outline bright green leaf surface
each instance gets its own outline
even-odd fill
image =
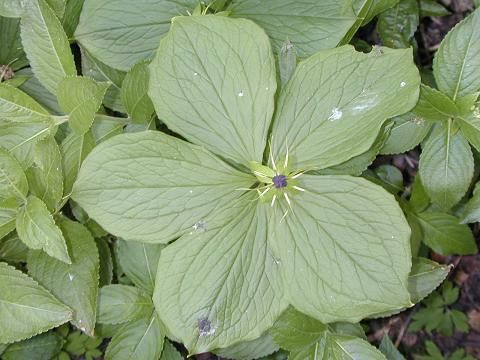
[[[279,107],[276,112],[273,128],[272,146],[276,160],[285,155],[287,146],[293,157],[294,169],[324,168],[341,163],[368,150],[372,145],[386,119],[405,113],[414,106],[418,98],[419,75],[411,59],[411,50],[393,50],[385,49],[382,54],[373,53],[368,54],[358,53],[350,45],[320,52],[299,64],[291,80],[282,91],[278,100]]]
[[[480,118],[476,116],[473,113],[468,116],[456,120],[460,128],[463,135],[474,148],[478,151],[480,151]]]
[[[275,343],[272,337],[269,333],[267,333],[256,339],[246,342],[241,342],[231,346],[227,348],[221,349],[214,351],[216,355],[222,358],[241,360],[248,360],[259,359],[267,356],[279,350],[279,346]]]
[[[72,313],[70,309],[61,303],[51,294],[28,276],[3,262],[0,262],[0,317],[2,321],[0,325],[0,343],[9,343],[21,340],[26,339],[60,325],[71,319]]]
[[[477,10],[460,23],[451,31],[450,31],[442,42],[435,56],[433,67],[435,79],[440,90],[452,98],[454,101],[461,97],[474,93],[480,89],[480,10]]]
[[[117,284],[101,287],[98,302],[98,316],[97,321],[100,323],[117,324],[135,320],[143,317],[147,317],[152,313],[153,307],[151,299],[145,295],[138,289],[132,286],[120,285]]]
[[[450,12],[444,5],[440,3],[435,0],[421,0],[419,1],[419,5],[420,13],[421,17],[430,16],[434,17],[437,16],[445,16],[450,14]]]
[[[16,224],[17,232],[20,239],[31,249],[42,249],[49,255],[66,263],[71,262],[63,234],[56,224],[45,203],[37,197],[30,195],[26,204],[18,213]],[[45,254],[44,257],[53,261],[50,257]]]
[[[96,315],[99,268],[98,252],[94,240],[86,228],[80,224],[62,217],[59,222],[68,246],[72,263],[69,265],[51,258],[42,253],[30,252],[28,262],[28,270],[31,275],[60,299],[74,310],[73,324],[88,335],[93,336]]]
[[[465,194],[469,186],[473,176],[474,165],[472,152],[468,143],[461,133],[454,125],[450,119],[444,124],[439,124],[430,135],[424,143],[422,149],[419,166],[419,173],[426,192],[432,201],[443,209],[448,210],[457,203]]]
[[[455,103],[446,95],[435,89],[423,84],[421,84],[420,96],[417,104],[412,111],[414,113],[418,116],[426,120],[433,121],[444,121],[456,115],[459,111]]]
[[[441,265],[435,262],[425,258],[418,257],[413,260],[412,269],[409,278],[408,288],[412,298],[412,302],[416,303],[428,296],[433,291],[444,281],[451,269],[451,266]]]
[[[282,265],[288,299],[295,308],[326,323],[336,321],[356,322],[369,315],[411,305],[407,288],[407,278],[411,268],[410,253],[410,229],[401,211],[393,197],[383,189],[360,178],[344,176],[312,176],[304,175],[299,185],[307,191],[291,198],[293,211],[287,215],[282,223],[276,223],[288,206],[274,220],[274,233],[269,236],[269,242]]]
[[[28,95],[20,90],[11,86],[4,84],[0,84],[0,118],[10,121],[20,122],[43,121],[47,122],[51,119],[50,115],[44,108]]]
[[[161,331],[160,322],[157,316],[154,312],[150,318],[142,319],[128,323],[118,330],[118,331],[113,337],[107,349],[105,356],[105,360],[155,360],[159,358],[162,351],[164,340],[164,336]]]
[[[440,213],[432,213],[426,212],[418,215],[424,234],[424,242],[435,251],[443,255],[466,255],[475,254],[478,250],[470,228],[464,224],[460,224],[459,219],[451,215]]]
[[[274,59],[271,52],[269,40],[261,28],[244,19],[232,19],[218,16],[176,17],[168,36],[161,42],[157,55],[150,66],[150,86],[149,93],[159,117],[170,128],[195,143],[204,146],[215,153],[245,165],[252,161],[261,161],[266,143],[268,129],[273,111],[276,82]]]
[[[403,0],[398,1],[397,5],[387,10],[379,15],[377,25],[377,30],[385,46],[396,48],[408,48],[415,32],[419,24],[419,12],[417,0]]]
[[[183,360],[184,358],[178,351],[169,341],[165,341],[164,347],[162,353],[160,360]]]
[[[90,128],[94,120],[96,111],[100,108],[105,93],[110,84],[106,83],[98,83],[93,79],[85,77],[65,77],[59,84],[57,91],[58,101],[62,109],[69,114],[69,124],[74,131],[80,135],[85,134]]]
[[[57,88],[61,80],[66,76],[72,76],[77,74],[73,57],[67,37],[59,20],[56,16],[54,12],[44,0],[31,0],[25,3],[25,13],[21,21],[21,32],[22,42],[33,70],[36,76],[40,81],[51,93],[56,94]]]
[[[351,0],[323,0],[319,2],[315,0],[307,0],[296,2],[285,0],[233,0],[228,8],[232,17],[251,19],[261,26],[271,38],[274,51],[279,52],[285,40],[289,39],[295,46],[300,57],[306,57],[320,50],[336,47],[357,19]]]
[[[474,190],[473,195],[469,200],[466,205],[463,212],[462,217],[462,223],[469,223],[480,222],[480,187],[479,183],[477,183]]]
[[[118,260],[122,269],[131,281],[138,287],[142,289],[151,295],[153,293],[155,285],[155,278],[157,274],[157,269],[161,251],[165,247],[161,244],[147,244],[139,242],[134,242],[120,241],[118,244]]]
[[[19,162],[15,158],[2,148],[0,148],[0,201],[2,202],[12,197],[20,200],[24,200],[28,192],[28,183],[24,172]]]
[[[149,72],[148,68],[149,62],[140,62],[133,67],[127,74],[122,84],[122,89],[121,93],[122,101],[128,114],[129,114],[134,123],[147,123],[151,118],[155,110],[152,102],[148,96]]]
[[[140,0],[135,2],[135,7],[130,0],[86,0],[83,7],[79,23],[75,33],[75,39],[95,57],[104,63],[119,70],[128,71],[132,66],[140,61],[151,57],[158,46],[159,40],[169,31],[171,18],[181,15],[187,15],[199,2],[195,0],[161,0],[157,1],[147,0]]]
[[[12,201],[11,199],[7,201],[2,201],[0,204],[0,239],[3,239],[7,235],[14,230],[16,225],[17,209],[17,205],[16,201]],[[3,257],[2,253],[0,249],[0,258],[4,258]]]
[[[237,171],[202,148],[158,132],[148,131],[139,133],[121,135],[108,140],[96,147],[85,161],[74,186],[72,196],[87,212],[94,219],[106,230],[125,239],[147,242],[166,243],[182,234],[190,232],[193,226],[213,210],[230,202],[242,194],[234,189],[249,187],[255,182],[253,177]]]
[[[267,248],[267,210],[269,205],[252,202],[255,195],[253,194],[245,199],[239,199],[237,203],[206,218],[203,227],[193,231],[163,250],[159,263],[157,281],[154,297],[154,303],[160,316],[174,336],[181,338],[190,353],[194,354],[229,346],[240,341],[248,341],[259,337],[270,327],[286,306],[281,289],[280,264]]]
[[[23,4],[21,0],[4,0],[0,1],[0,16],[16,18],[21,16],[23,13]]]

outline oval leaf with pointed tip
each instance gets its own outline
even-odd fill
[[[272,131],[272,146],[275,160],[285,156],[288,150],[293,156],[293,167],[298,169],[325,168],[341,163],[368,150],[375,140],[384,122],[389,118],[405,113],[414,106],[418,98],[419,77],[418,72],[412,60],[411,50],[398,50],[384,49],[379,55],[375,52],[365,54],[357,52],[350,45],[319,52],[299,64],[289,82],[281,91]]]
[[[51,118],[47,111],[31,97],[22,91],[14,87],[4,84],[0,84],[0,118],[10,121],[22,122],[41,121],[49,121]]]
[[[72,322],[75,326],[88,335],[93,336],[95,324],[99,273],[99,261],[98,252],[93,238],[87,229],[82,225],[62,217],[59,222],[69,248],[72,263],[69,265],[51,258],[42,253],[31,252],[28,257],[28,271],[34,278],[75,311]]]
[[[274,96],[276,89],[275,65],[268,38],[262,29],[250,21],[242,19],[233,19],[220,16],[192,16],[175,18],[168,36],[162,40],[156,56],[150,66],[150,86],[149,93],[159,117],[171,129],[181,134],[191,141],[203,146],[217,154],[245,165],[252,161],[262,161],[270,122],[274,107]]]
[[[64,237],[61,231],[57,226],[45,203],[37,197],[30,195],[25,206],[19,210],[16,222],[17,233],[20,239],[31,249],[42,249],[49,255],[65,263],[71,263]],[[48,259],[50,259],[48,255],[43,255]]]
[[[407,281],[411,266],[410,229],[394,197],[380,187],[360,178],[345,176],[319,176],[303,175],[299,185],[306,190],[290,199],[293,211],[289,212],[281,224],[280,217],[289,208],[282,203],[283,211],[277,211],[269,241],[276,255],[282,262],[282,268],[286,286],[286,296],[295,308],[325,323],[336,321],[357,322],[363,318],[378,312],[396,309],[411,305],[407,285]]]
[[[44,288],[28,276],[5,263],[0,262],[0,317],[2,320],[0,327],[0,343],[9,343],[21,340],[26,339],[60,325],[70,320],[72,316],[71,310],[66,306],[60,302]]]
[[[222,209],[206,218],[206,229],[198,229],[184,236],[163,250],[160,258],[157,281],[154,296],[155,306],[166,326],[175,336],[181,339],[191,354],[195,354],[229,346],[240,341],[248,341],[259,337],[273,324],[275,320],[286,307],[280,277],[279,264],[271,254],[267,246],[268,213],[266,208],[270,205],[253,202],[254,194],[239,199],[237,203]]]
[[[110,139],[97,146],[85,160],[73,189],[72,197],[96,221],[106,230],[124,239],[155,243],[167,243],[182,234],[190,232],[195,224],[215,209],[229,203],[242,194],[237,188],[248,188],[256,181],[252,176],[239,172],[202,148],[156,131],[146,131],[139,133],[121,135]]]
[[[76,69],[72,53],[71,54],[70,45],[61,23],[45,0],[31,0],[23,3],[25,3],[25,11],[21,21],[21,31],[22,43],[34,73],[38,79],[51,93],[56,94],[58,85],[65,76],[71,76],[76,75]]]

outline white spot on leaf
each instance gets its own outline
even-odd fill
[[[243,97],[244,95],[243,91],[240,91],[238,94],[239,97]]]
[[[75,276],[69,273],[68,274],[69,280],[72,281],[73,281],[74,277]]]
[[[406,82],[401,82],[400,87],[402,87],[406,86]]]
[[[206,231],[207,227],[207,225],[205,221],[203,220],[199,220],[193,225],[193,229],[197,231]]]
[[[331,110],[333,111],[332,112],[328,119],[328,120],[333,121],[335,121],[341,119],[343,115],[343,113],[339,108],[335,108]]]

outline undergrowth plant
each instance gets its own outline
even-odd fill
[[[378,349],[369,343],[360,321],[394,315],[424,300],[447,276],[452,267],[427,259],[429,249],[444,255],[476,253],[477,248],[468,223],[479,221],[480,192],[471,188],[479,140],[480,42],[480,14],[478,9],[448,34],[436,54],[433,73],[435,82],[421,83],[414,34],[421,17],[446,15],[446,9],[432,1],[314,0],[301,1],[245,0],[220,1],[174,0],[0,0],[0,355],[5,359],[39,358],[48,359],[86,358],[174,360],[208,351],[231,359],[390,359],[402,357],[386,334]],[[370,166],[378,154],[401,154],[421,144],[419,174],[410,185],[394,165]],[[414,316],[413,326],[423,328],[432,311],[447,322],[443,310],[457,299],[448,282],[441,293],[434,293]],[[356,36],[358,29],[378,16],[377,29],[386,46],[371,47]],[[447,307],[449,326],[440,327],[447,333],[465,326],[464,318]],[[439,352],[428,342],[429,357]],[[404,14],[403,26],[393,14]]]

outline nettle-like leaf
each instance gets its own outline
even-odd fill
[[[0,317],[2,320],[0,327],[0,343],[9,343],[21,340],[26,339],[60,325],[68,321],[72,318],[72,311],[66,306],[59,301],[50,293],[27,275],[3,262],[0,262]]]
[[[49,121],[51,118],[50,114],[39,104],[33,99],[21,90],[5,84],[0,84],[0,117],[5,120],[19,122],[45,121]]]
[[[125,240],[158,243],[179,239],[161,251],[154,295],[155,307],[170,334],[184,343],[191,354],[222,348],[261,337],[290,302],[321,322],[357,321],[364,317],[411,306],[408,283],[411,264],[409,227],[394,197],[380,187],[361,179],[348,176],[303,175],[305,171],[335,166],[366,152],[377,139],[386,119],[409,111],[418,99],[419,77],[408,50],[386,50],[380,53],[360,54],[349,46],[323,51],[300,63],[279,96],[271,133],[272,143],[268,163],[264,158],[273,112],[276,78],[272,50],[263,30],[250,21],[219,16],[176,17],[169,34],[162,40],[156,57],[150,65],[149,93],[159,118],[174,130],[197,145],[153,131],[116,136],[97,146],[85,160],[73,189],[72,197],[102,227]],[[353,354],[360,348],[375,357],[379,352],[349,335],[328,335],[327,353],[337,354],[343,347]],[[235,161],[231,167],[224,158]]]

